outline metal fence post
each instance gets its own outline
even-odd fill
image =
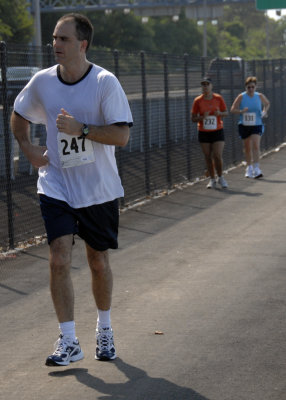
[[[187,179],[190,180],[191,178],[191,167],[190,144],[191,142],[190,137],[191,133],[190,124],[190,112],[189,95],[189,91],[188,70],[188,60],[189,56],[188,54],[184,54],[184,67],[185,89],[185,114],[186,112],[185,121],[186,127],[187,149],[186,148],[187,155]]]
[[[164,67],[164,87],[165,109],[165,119],[166,147],[166,160],[167,178],[168,188],[170,189],[172,184],[171,171],[171,159],[170,148],[171,144],[170,137],[170,128],[169,107],[169,92],[168,71],[168,55],[167,53],[163,53]]]
[[[145,187],[146,195],[150,195],[150,159],[149,136],[148,119],[147,114],[147,102],[146,81],[145,58],[145,52],[141,50],[140,54],[141,60],[141,73],[142,95],[142,107],[143,119],[144,141],[144,146],[143,144],[144,150],[145,172]]]
[[[221,75],[219,66],[217,64],[216,69],[216,73],[217,77],[216,75],[217,83],[217,92],[220,93],[221,93]],[[223,64],[223,61],[222,62]]]
[[[264,60],[262,61],[263,65],[263,92],[266,96],[267,85],[266,84],[266,64],[267,60]],[[267,150],[268,148],[268,135],[266,134],[264,139],[265,141],[265,146]],[[264,123],[265,125],[265,122]]]
[[[233,72],[233,65],[232,58],[230,58],[230,71],[229,69],[230,75],[230,80],[229,78],[230,86],[230,93],[231,99],[234,99],[234,86],[236,82],[234,81]],[[234,162],[238,161],[237,160],[236,153],[236,147],[234,142],[232,140],[232,157]],[[235,119],[233,114],[231,114],[232,128],[233,131],[235,131]]]
[[[284,140],[284,122],[285,118],[283,110],[284,110],[284,89],[283,85],[284,79],[283,75],[284,75],[283,61],[281,58],[279,61],[280,85],[280,100],[279,105],[280,103],[280,108],[279,115],[281,115],[280,122],[280,130],[281,130],[280,134],[280,138],[281,144]]]
[[[242,72],[241,76],[242,80],[241,83],[241,87],[244,87],[245,86],[246,70],[245,65],[245,61],[243,58],[242,63]]]
[[[253,75],[256,76],[256,62],[254,59],[252,62],[252,67]]]
[[[118,171],[122,181],[123,181],[123,170],[122,155],[122,151],[121,147],[118,147],[117,150],[118,167]],[[115,75],[119,81],[119,54],[118,50],[115,49],[113,52],[114,60],[114,67]],[[120,205],[123,206],[125,202],[124,197],[120,199]]]
[[[272,77],[272,86],[271,84],[272,90],[272,104],[271,104],[273,112],[273,117],[272,123],[274,135],[274,144],[276,147],[277,141],[276,122],[275,114],[274,113],[276,113],[276,98],[275,79],[275,61],[276,60],[272,59],[271,67]]]
[[[2,84],[3,114],[4,137],[5,149],[5,157],[6,179],[6,193],[7,203],[8,223],[8,227],[9,247],[14,249],[14,225],[13,212],[12,189],[11,156],[11,147],[9,127],[9,111],[7,95],[7,50],[6,43],[2,41],[0,44],[1,64]]]
[[[47,50],[47,67],[51,67],[53,63],[53,57],[52,59],[53,51],[53,46],[51,44],[47,44],[46,46]]]

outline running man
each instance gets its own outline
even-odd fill
[[[111,360],[116,357],[110,316],[113,279],[107,250],[118,248],[117,239],[119,214],[118,200],[124,193],[118,173],[114,151],[114,146],[125,146],[129,139],[129,128],[132,124],[132,117],[126,96],[119,82],[113,74],[87,60],[86,53],[92,41],[93,27],[88,18],[79,14],[73,13],[65,15],[58,20],[53,33],[53,46],[55,58],[58,64],[37,73],[16,98],[11,119],[12,130],[24,154],[33,166],[39,168],[39,175],[37,189],[50,248],[50,286],[52,299],[59,324],[60,334],[54,353],[47,357],[46,366],[64,366],[83,358],[83,352],[76,336],[74,317],[74,292],[70,273],[74,235],[78,234],[85,242],[87,259],[91,272],[91,282],[93,294],[97,308],[96,341],[95,358],[99,360]],[[29,122],[46,125],[47,139],[46,147],[31,144]]]

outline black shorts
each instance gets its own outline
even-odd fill
[[[254,125],[250,126],[239,124],[238,127],[239,132],[239,136],[243,139],[245,139],[252,135],[253,134],[257,134],[261,136],[263,133],[263,125]]]
[[[224,133],[223,129],[219,129],[221,130],[212,131],[208,132],[204,131],[199,131],[198,134],[198,139],[200,143],[213,143],[219,141],[224,141]]]
[[[118,199],[105,203],[77,209],[70,207],[66,202],[59,200],[40,194],[40,206],[46,229],[49,245],[55,239],[62,236],[72,234],[77,234],[91,247],[99,251],[104,251],[110,248],[114,249],[118,248],[117,235],[118,237],[119,214]]]

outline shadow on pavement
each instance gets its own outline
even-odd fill
[[[260,192],[250,193],[252,192],[242,191],[236,191],[231,189],[227,189],[226,191],[225,189],[225,193],[233,195],[239,195],[251,197],[259,197],[263,195],[264,194]]]
[[[86,368],[75,368],[63,371],[54,371],[49,373],[50,376],[60,378],[68,376],[74,376],[81,383],[103,394],[103,396],[97,398],[101,400],[126,400],[130,399],[143,400],[173,400],[177,399],[184,400],[210,400],[189,388],[179,386],[163,378],[153,378],[147,375],[145,371],[126,363],[122,359],[118,358],[113,362],[120,371],[125,374],[128,381],[124,383],[105,383],[102,379],[90,374]]]

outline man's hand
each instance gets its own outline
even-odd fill
[[[218,107],[214,112],[215,117],[216,116],[220,116],[221,114],[220,110],[219,109]]]
[[[30,136],[30,126],[29,121],[13,111],[11,115],[11,129],[15,137],[18,142],[21,149],[26,157],[29,161],[35,168],[39,168],[48,164],[49,160],[47,154],[47,146],[38,146],[31,143]]]
[[[83,124],[79,122],[71,115],[64,109],[62,108],[61,110],[61,114],[58,114],[56,121],[57,128],[59,132],[63,132],[69,135],[78,136],[79,136],[83,133],[81,131],[82,125]]]
[[[38,146],[31,144],[28,145],[30,146],[23,146],[22,149],[27,158],[30,162],[35,168],[39,168],[48,164],[49,160],[47,154],[47,147],[45,146]]]

